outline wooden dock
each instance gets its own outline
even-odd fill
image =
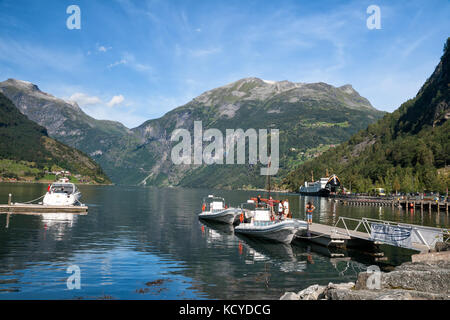
[[[0,213],[7,214],[15,214],[32,215],[36,215],[46,213],[69,213],[81,215],[86,215],[88,211],[88,206],[57,206],[51,205],[29,204],[2,204],[0,207]]]
[[[445,212],[447,215],[449,212],[449,202],[447,201],[424,200],[420,199],[406,199],[384,198],[355,198],[339,197],[329,198],[344,205],[361,206],[387,206],[396,207],[415,210],[419,209],[422,211],[426,210],[430,211]]]

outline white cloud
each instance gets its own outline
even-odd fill
[[[99,52],[107,52],[107,51],[112,49],[112,47],[99,46],[98,49]]]
[[[139,72],[148,73],[152,74],[152,67],[148,65],[137,61],[134,55],[130,53],[126,53],[124,54],[123,54],[121,59],[107,66],[110,69],[116,67],[120,65],[125,65],[134,70]]]
[[[112,99],[106,104],[110,107],[113,107],[115,105],[120,104],[125,100],[123,96],[124,95],[116,95],[118,96],[113,96]]]
[[[103,103],[101,102],[103,101],[99,98],[95,96],[90,96],[84,93],[78,92],[73,94],[67,99],[70,101],[76,102],[80,105],[95,105]]]
[[[125,59],[121,59],[121,60],[115,62],[107,66],[108,68],[112,68],[120,65],[124,65],[128,63],[129,62]]]
[[[218,47],[212,47],[214,48],[202,49],[190,49],[189,52],[191,56],[196,57],[203,57],[219,53],[223,50],[222,49]]]
[[[75,102],[82,106],[91,106],[93,105],[105,107],[105,106],[112,107],[116,105],[122,104],[125,100],[124,96],[121,94],[113,96],[109,101],[110,102],[105,102],[105,101],[96,96],[91,96],[87,94],[81,92],[77,92],[73,94],[66,100],[73,102]]]

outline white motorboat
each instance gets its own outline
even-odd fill
[[[306,222],[293,219],[285,219],[281,220],[273,215],[269,207],[263,207],[259,206],[252,212],[252,216],[249,223],[242,223],[235,227],[235,232],[248,236],[273,241],[285,243],[291,243],[295,234],[296,234],[299,229],[308,227],[307,226]]]
[[[69,182],[69,178],[63,178],[58,180],[58,182],[53,183],[49,188],[43,199],[43,205],[53,205],[68,206],[80,204],[79,199],[81,198],[81,194],[75,184]]]
[[[201,219],[230,224],[233,224],[238,218],[241,211],[239,208],[229,208],[226,206],[224,198],[218,197],[211,195],[207,196],[209,197],[203,199],[202,206],[202,212],[197,216]]]

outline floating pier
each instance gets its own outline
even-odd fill
[[[88,206],[57,206],[51,205],[29,204],[12,204],[8,205],[2,204],[4,205],[0,205],[0,214],[14,214],[33,215],[47,213],[69,213],[82,215],[86,215],[88,211]]]
[[[344,205],[363,206],[387,206],[404,208],[417,210],[415,209],[418,208],[422,211],[426,209],[429,211],[433,210],[439,213],[444,210],[447,215],[449,212],[449,202],[447,201],[424,200],[420,199],[406,199],[384,198],[355,198],[339,197],[329,198]]]

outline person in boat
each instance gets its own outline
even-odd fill
[[[284,209],[283,200],[281,200],[278,205],[278,211],[279,219],[282,220],[284,219]]]
[[[275,216],[276,212],[275,214],[275,210],[274,205],[272,201],[272,196],[269,196],[269,200],[267,204],[268,204],[269,208],[270,208],[271,214]]]
[[[261,195],[258,195],[257,198],[257,207],[260,207],[261,203]]]
[[[312,224],[312,216],[314,209],[315,211],[315,206],[309,201],[306,206],[306,208],[307,220],[308,224]]]
[[[289,203],[287,199],[285,199],[283,204],[284,206],[284,213],[286,218],[292,218],[292,216],[289,210]]]

